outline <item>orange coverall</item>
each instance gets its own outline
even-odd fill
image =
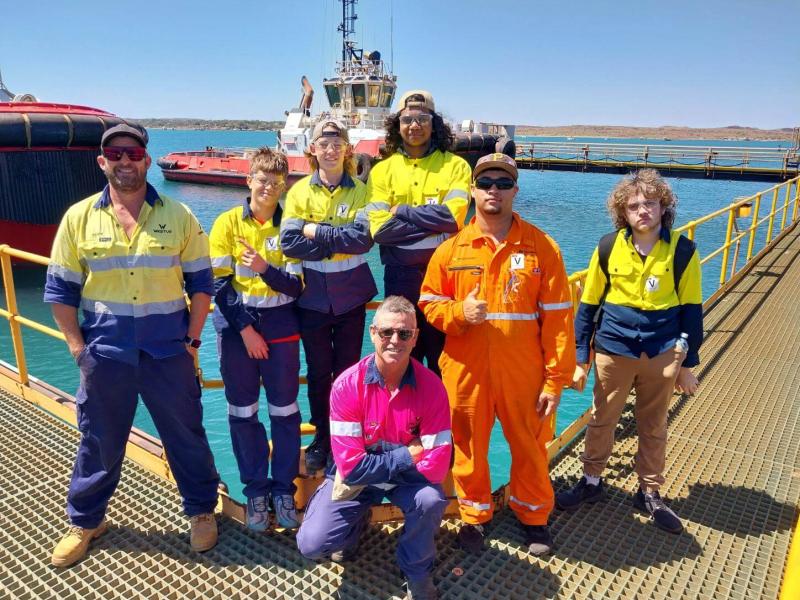
[[[492,518],[491,482],[488,464],[488,446],[496,415],[511,449],[510,505],[523,525],[546,525],[554,500],[545,445],[554,435],[554,418],[539,418],[535,405],[542,390],[559,395],[563,387],[571,383],[576,361],[571,294],[559,247],[549,236],[514,213],[512,226],[504,243],[496,247],[492,239],[482,234],[473,219],[468,226],[438,247],[428,265],[419,303],[428,321],[447,335],[439,363],[451,407],[455,460],[453,474],[463,522],[473,524],[485,523]],[[487,321],[474,326],[465,320],[462,302],[478,283],[478,298],[487,301]]]

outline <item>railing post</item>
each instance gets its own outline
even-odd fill
[[[755,234],[758,224],[758,220],[760,209],[761,193],[758,193],[755,197],[755,204],[752,217],[746,259],[745,263],[749,262],[752,256],[755,240]]]
[[[776,186],[774,191],[773,196],[770,213],[767,236],[766,240],[766,244],[769,244],[772,238],[773,229],[774,225],[775,214],[778,198],[778,187]]]
[[[695,221],[690,221],[687,225],[688,229],[687,233],[688,235],[687,236],[689,240],[694,241],[695,237],[696,227]]]
[[[730,244],[731,234],[733,230],[735,216],[734,215],[736,209],[733,203],[729,208],[729,215],[726,232],[724,246],[722,262],[720,274],[719,287],[723,286],[726,280],[726,273],[730,249]]]
[[[783,212],[781,220],[781,225],[780,230],[783,231],[786,223],[791,193],[791,186],[787,185],[784,203],[782,209]]]
[[[794,182],[795,190],[795,199],[793,212],[792,219],[793,223],[797,218],[798,214],[798,210],[800,207],[800,178],[796,178]],[[789,184],[789,188],[791,188],[791,181]]]
[[[28,372],[25,357],[20,324],[14,319],[18,314],[18,309],[16,301],[15,289],[11,263],[11,256],[4,251],[9,247],[5,244],[0,246],[0,263],[2,270],[2,278],[5,291],[6,305],[8,312],[12,314],[9,319],[9,323],[17,366],[20,383],[27,386],[29,382]]]

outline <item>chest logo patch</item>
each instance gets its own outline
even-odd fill
[[[647,292],[652,293],[658,291],[660,287],[660,279],[652,275],[647,278],[645,283],[645,287]]]
[[[510,267],[511,271],[523,269],[525,266],[525,254],[520,253],[510,255]]]
[[[344,217],[348,214],[349,210],[349,205],[345,203],[344,203],[337,205],[336,213],[337,217]]]
[[[425,200],[425,204],[428,205],[434,205],[438,204],[438,198],[436,197],[426,197]]]
[[[267,250],[272,251],[274,251],[278,249],[278,238],[277,236],[275,237],[266,238],[265,243]]]

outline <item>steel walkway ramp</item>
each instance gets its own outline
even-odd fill
[[[676,398],[671,408],[666,494],[687,528],[680,536],[660,531],[633,510],[629,500],[637,485],[631,464],[636,447],[635,424],[627,411],[617,431],[618,442],[608,470],[609,501],[572,513],[555,513],[552,523],[557,545],[554,555],[544,560],[527,556],[515,520],[508,510],[498,514],[489,530],[490,545],[480,557],[465,556],[455,545],[456,524],[447,521],[440,530],[435,578],[443,599],[536,598],[744,599],[777,597],[800,498],[800,257],[800,229],[791,232],[706,314],[707,339],[702,351],[701,392],[695,399]],[[126,459],[122,482],[109,508],[112,531],[96,541],[87,558],[73,568],[58,571],[49,565],[50,551],[65,529],[65,494],[79,434],[74,429],[22,399],[0,391],[0,598],[97,598],[218,598],[367,599],[403,596],[403,577],[393,561],[398,526],[371,526],[358,560],[345,566],[307,561],[297,553],[292,533],[252,534],[232,519],[220,518],[220,542],[214,550],[199,556],[188,549],[188,527],[173,485]],[[553,462],[553,476],[557,489],[571,485],[580,475],[580,436]]]

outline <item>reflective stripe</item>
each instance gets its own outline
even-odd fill
[[[375,201],[367,204],[365,208],[367,213],[379,210],[386,210],[386,211],[390,210],[390,206],[388,202],[380,201]]]
[[[487,313],[486,318],[488,320],[499,320],[522,321],[532,321],[538,319],[539,315],[538,313]]]
[[[463,190],[452,190],[446,194],[443,200],[445,202],[452,199],[457,198],[462,198],[466,200],[468,197],[467,192]]]
[[[509,499],[510,502],[514,502],[527,508],[533,511],[536,511],[544,507],[544,505],[536,505],[530,504],[520,500],[512,495]]]
[[[332,273],[348,271],[366,263],[366,258],[362,255],[354,255],[342,260],[332,261],[328,260],[320,261],[303,261],[303,267],[309,269],[325,273]]]
[[[446,445],[450,445],[451,441],[451,430],[447,429],[433,434],[419,436],[421,443],[424,449],[429,450],[435,447]]]
[[[186,262],[181,262],[181,266],[182,272],[187,273],[193,273],[205,270],[211,268],[210,260],[206,257],[202,257],[200,258]]]
[[[251,405],[245,406],[235,406],[229,403],[228,406],[228,415],[243,418],[248,418],[257,413],[259,406],[259,402],[257,401]]]
[[[265,296],[250,294],[242,291],[240,294],[243,304],[249,307],[258,308],[268,308],[280,306],[291,303],[296,299],[285,294],[281,294],[273,296]]]
[[[56,277],[68,282],[82,284],[84,280],[83,273],[70,270],[63,266],[51,263],[48,267],[47,271],[49,275]]]
[[[213,268],[233,268],[233,258],[230,254],[225,256],[217,256],[211,258],[211,264]]]
[[[278,406],[268,403],[268,412],[270,416],[279,416],[283,417],[290,416],[299,412],[299,406],[297,402],[293,402],[292,404],[285,406]]]
[[[330,420],[330,432],[332,435],[336,435],[352,437],[359,437],[363,436],[362,425],[358,422],[352,422],[336,421]]]
[[[136,304],[122,303],[94,300],[87,298],[82,298],[81,303],[81,309],[98,314],[110,314],[118,316],[131,316],[136,318],[159,314],[170,314],[187,309],[186,299],[182,297],[173,301]]]
[[[444,241],[450,237],[449,233],[445,232],[429,236],[417,242],[409,244],[398,244],[397,247],[406,250],[435,249]]]
[[[478,510],[489,510],[492,508],[490,504],[482,503],[475,502],[470,500],[459,498],[458,502],[463,505],[469,506]]]
[[[397,485],[398,484],[382,483],[374,483],[369,486],[384,490],[390,490],[396,487]]]
[[[249,267],[236,263],[234,270],[236,276],[246,278],[251,278],[261,276]]]
[[[281,224],[281,229],[292,229],[290,228],[302,229],[305,223],[304,219],[296,218],[283,218]]]
[[[547,311],[552,310],[568,309],[573,307],[571,300],[566,302],[556,303],[539,303],[539,307],[543,310]]]
[[[302,275],[302,264],[298,262],[292,262],[286,264],[285,268],[285,272],[289,274],[296,275]]]
[[[96,272],[117,269],[140,268],[144,267],[165,269],[173,267],[181,263],[179,255],[163,256],[135,255],[130,256],[115,256],[98,259],[86,259],[86,263],[91,270]]]
[[[419,300],[420,301],[446,301],[453,300],[453,298],[448,296],[444,296],[432,294],[421,294]]]

